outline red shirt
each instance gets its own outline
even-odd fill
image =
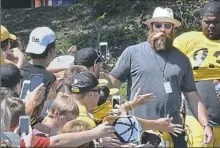
[[[38,147],[45,148],[49,147],[50,143],[50,138],[48,137],[43,137],[35,136],[34,134],[33,138],[33,142],[32,147]],[[25,145],[24,140],[22,140],[20,146],[22,147],[20,148],[25,148]]]

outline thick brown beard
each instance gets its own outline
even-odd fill
[[[165,34],[161,32],[156,33],[151,31],[149,31],[148,42],[150,43],[151,47],[155,49],[155,50],[159,52],[159,51],[163,51],[170,50],[172,46],[173,42],[173,37],[170,35]]]

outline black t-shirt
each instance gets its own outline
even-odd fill
[[[42,66],[38,65],[34,65],[27,63],[21,68],[21,74],[23,77],[22,81],[23,80],[30,80],[30,75],[33,74],[42,74],[43,76],[43,82],[46,88],[46,91],[44,101],[48,100],[47,99],[48,94],[50,90],[51,85],[56,81],[56,78],[54,74],[50,72],[49,72]]]
[[[213,80],[205,80],[203,81],[198,81],[196,84],[199,95],[201,96],[205,105],[207,112],[207,114],[211,123],[216,123],[213,125],[220,125],[220,101],[218,100],[214,84],[213,85]],[[186,103],[187,114],[189,115],[193,115],[188,104]]]

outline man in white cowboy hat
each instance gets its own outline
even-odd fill
[[[157,7],[153,13],[153,17],[145,22],[149,29],[147,41],[126,48],[120,57],[115,66],[108,76],[104,74],[104,77],[108,77],[112,87],[120,87],[121,83],[128,80],[128,91],[127,95],[129,99],[133,98],[139,87],[142,89],[139,94],[154,93],[156,98],[144,105],[131,111],[133,115],[147,119],[152,119],[152,120],[164,117],[173,117],[173,123],[183,124],[183,120],[180,109],[182,101],[181,96],[182,91],[194,114],[197,115],[200,124],[204,125],[208,124],[208,120],[205,108],[197,92],[190,63],[187,57],[172,45],[174,37],[174,28],[178,27],[182,24],[173,17],[173,11],[169,8],[165,8]],[[187,145],[185,139],[185,133],[180,133],[177,138],[171,135],[174,143],[174,147],[186,147]],[[212,133],[211,129],[207,128],[208,129],[203,131],[206,138],[206,142],[210,142],[212,138]]]

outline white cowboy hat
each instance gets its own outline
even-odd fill
[[[150,26],[151,23],[156,22],[168,22],[174,24],[175,27],[177,27],[181,26],[181,22],[175,19],[174,18],[173,12],[172,9],[168,8],[164,8],[164,9],[160,7],[157,7],[154,11],[152,18],[153,19],[149,19],[145,22],[143,23],[145,24],[149,26]]]

